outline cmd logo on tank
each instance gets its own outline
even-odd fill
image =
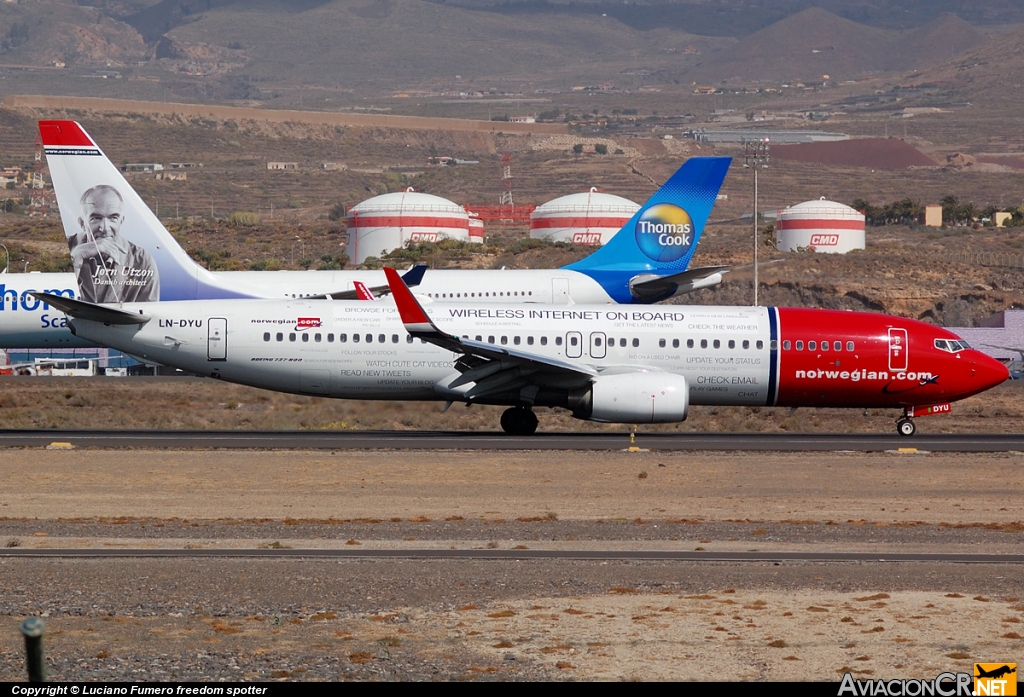
[[[694,240],[694,226],[690,215],[681,207],[668,203],[660,203],[652,206],[643,211],[635,227],[635,236],[638,247],[651,260],[662,263],[675,261],[686,255],[690,250]]]

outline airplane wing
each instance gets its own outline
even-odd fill
[[[416,264],[401,276],[404,283],[409,287],[414,287],[420,284],[428,267],[426,264]],[[359,300],[366,298],[361,297],[358,289],[353,289],[317,295],[307,296],[310,299]],[[389,285],[383,285],[368,287],[364,286],[370,293],[373,296],[379,297],[390,293]]]
[[[31,295],[72,317],[114,325],[145,324],[151,320],[150,316],[145,314],[140,310],[137,314],[129,312],[107,305],[95,304],[58,295],[32,291]]]
[[[638,300],[654,300],[694,291],[699,289],[721,284],[723,274],[728,273],[730,266],[710,266],[690,269],[679,273],[667,276],[659,276],[652,274],[640,274],[629,281],[630,293]]]
[[[529,401],[541,387],[571,387],[584,385],[599,374],[593,368],[530,353],[513,347],[497,346],[446,333],[437,328],[395,270],[386,268],[385,272],[400,315],[407,331],[414,337],[461,355],[454,365],[461,375],[445,386],[452,393],[471,400],[516,389],[525,390],[524,401]],[[459,390],[472,383],[474,387]]]

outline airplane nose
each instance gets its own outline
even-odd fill
[[[972,375],[974,379],[980,383],[980,390],[987,390],[1000,384],[1010,377],[1009,371],[1004,364],[980,352],[976,352],[976,354],[971,361]]]

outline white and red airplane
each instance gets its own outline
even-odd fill
[[[905,436],[915,433],[914,417],[950,413],[951,403],[998,385],[1009,376],[1003,364],[971,348],[949,330],[914,320],[878,314],[766,307],[551,305],[419,302],[393,269],[385,270],[393,298],[371,303],[336,300],[238,300],[98,305],[41,292],[34,295],[66,313],[75,335],[144,359],[197,374],[278,391],[354,399],[430,400],[506,405],[500,426],[510,434],[530,434],[539,426],[533,406],[563,407],[580,419],[621,423],[682,422],[691,404],[805,407],[902,408],[896,429]]]

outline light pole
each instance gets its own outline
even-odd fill
[[[759,245],[758,232],[758,214],[757,207],[758,185],[758,169],[767,168],[769,159],[769,139],[741,139],[743,149],[744,167],[753,168],[754,178],[753,221],[754,253],[753,258],[754,281],[753,288],[754,306],[758,306],[758,249]]]

